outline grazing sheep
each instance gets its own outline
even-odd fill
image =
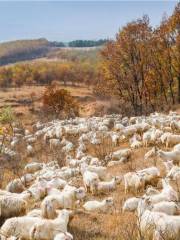
[[[95,201],[90,201],[86,202],[83,206],[84,209],[88,211],[95,211],[106,212],[108,211],[110,207],[112,207],[114,203],[113,204],[113,200],[112,198],[108,198],[101,201],[99,201],[93,200]]]

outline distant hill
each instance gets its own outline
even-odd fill
[[[21,61],[35,59],[49,56],[49,54],[54,53],[50,56],[52,57],[52,55],[56,55],[55,52],[60,50],[60,49],[68,47],[73,48],[85,48],[98,47],[106,43],[108,41],[106,40],[99,40],[95,41],[87,40],[77,40],[67,43],[59,42],[53,41],[55,42],[51,42],[46,39],[42,38],[38,39],[30,40],[20,40],[8,42],[0,43],[0,66],[2,66],[8,64],[15,63]]]
[[[49,42],[45,39],[38,39],[34,40],[20,40],[2,43],[0,45],[0,65],[4,65],[9,63],[13,63],[19,61],[32,59],[44,56],[49,51],[50,45],[49,47]]]

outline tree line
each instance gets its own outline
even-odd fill
[[[129,23],[118,32],[114,41],[108,42],[101,52],[102,58],[100,69],[101,76],[96,87],[96,93],[108,96],[115,96],[121,103],[121,108],[128,108],[135,114],[140,114],[147,113],[158,110],[162,110],[168,106],[171,106],[177,103],[180,103],[180,3],[178,3],[174,11],[173,15],[168,18],[164,17],[160,25],[155,29],[150,25],[148,16],[145,16],[141,19]]]
[[[89,85],[95,85],[97,80],[98,74],[95,66],[87,62],[37,62],[33,63],[25,63],[17,64],[9,66],[1,67],[0,70],[0,88],[16,87],[20,87],[24,85],[49,85],[53,82],[58,82],[65,85],[80,85],[84,84]]]

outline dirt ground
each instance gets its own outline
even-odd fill
[[[8,105],[12,107],[18,118],[23,121],[24,124],[29,125],[33,122],[37,121],[38,119],[36,112],[42,105],[42,100],[41,102],[42,95],[45,89],[45,86],[25,86],[20,88],[16,88],[0,89],[0,110],[4,106]],[[68,86],[62,86],[62,88],[69,90],[73,96],[77,99],[80,107],[80,116],[84,117],[88,117],[100,112],[105,113],[111,107],[111,103],[108,101],[98,99],[93,93],[92,88],[89,88],[81,86],[74,87]],[[35,111],[32,110],[35,109]]]

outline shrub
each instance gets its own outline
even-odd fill
[[[43,111],[46,113],[51,114],[51,116],[53,116],[57,118],[70,117],[74,117],[79,115],[79,108],[77,102],[73,96],[71,96],[70,92],[64,89],[59,88],[57,85],[51,85],[47,87],[44,93],[42,98],[43,102]]]

